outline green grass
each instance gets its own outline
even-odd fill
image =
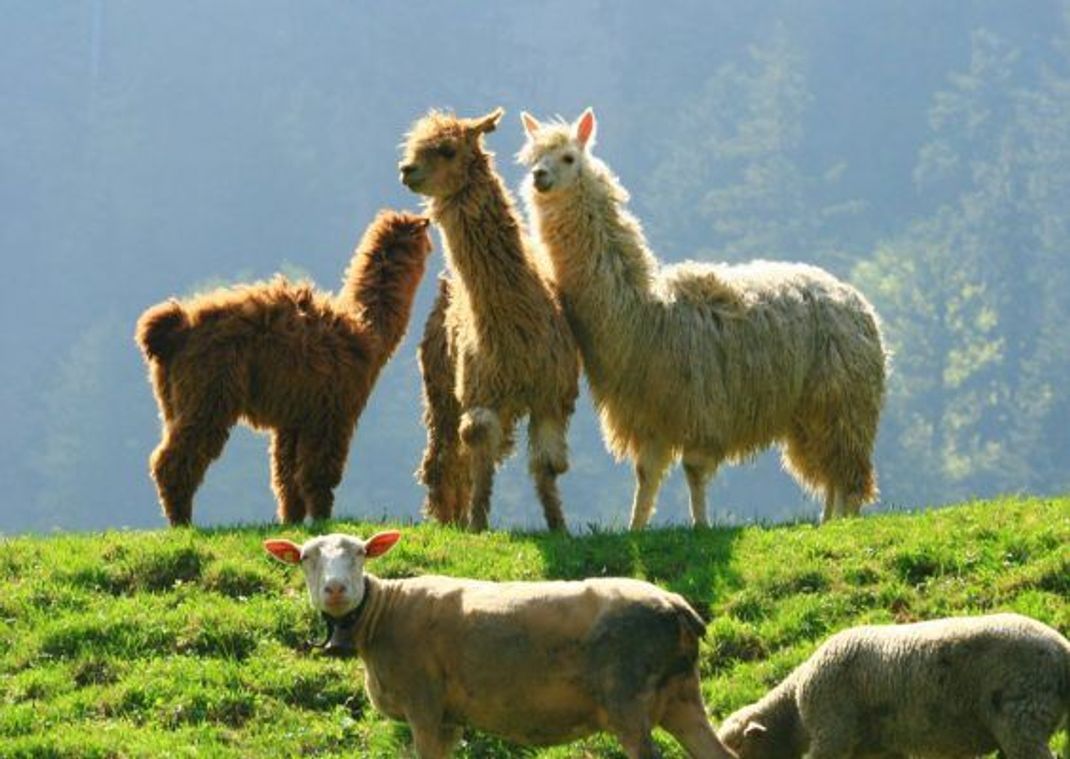
[[[266,527],[21,537],[0,544],[0,757],[257,756],[399,756],[408,744],[407,729],[376,714],[364,695],[359,661],[335,661],[303,651],[302,643],[321,633],[298,572],[270,560],[259,546],[264,536],[280,534],[300,539],[317,531],[349,530],[367,535],[377,527],[338,523],[309,529]],[[1050,500],[999,500],[916,514],[879,516],[827,525],[720,529],[702,532],[674,529],[633,534],[601,533],[572,539],[536,534],[493,533],[476,536],[428,525],[410,527],[396,549],[373,565],[381,577],[439,573],[502,580],[624,575],[644,578],[681,593],[712,620],[701,656],[704,695],[715,719],[760,696],[802,660],[830,633],[858,623],[908,621],[948,615],[1010,610],[1026,613],[1070,634],[1070,497]],[[526,752],[470,731],[460,753],[464,757],[621,757],[615,743],[604,736],[544,752]],[[682,755],[670,738],[658,735],[666,756]]]

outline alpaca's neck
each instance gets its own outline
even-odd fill
[[[445,198],[433,198],[428,206],[431,217],[441,226],[445,240],[445,255],[449,266],[459,277],[459,284],[471,305],[476,318],[492,319],[528,298],[535,297],[541,288],[537,274],[525,254],[519,220],[511,197],[486,155],[472,166],[468,184],[460,192]]]
[[[627,195],[605,168],[592,167],[592,171],[583,173],[572,186],[561,192],[542,196],[532,191],[531,204],[538,230],[552,262],[555,281],[571,319],[582,323],[584,332],[621,334],[614,325],[650,317],[650,312],[661,307],[653,289],[659,266],[648,250],[640,224],[623,206]]]
[[[394,351],[404,335],[409,319],[414,298],[426,264],[426,255],[419,245],[399,245],[388,249],[376,248],[358,251],[346,273],[344,287],[335,300],[337,305],[355,316],[377,336],[381,347],[381,358],[385,359]]]

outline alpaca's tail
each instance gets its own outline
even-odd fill
[[[135,338],[147,359],[165,362],[178,352],[186,341],[190,326],[189,317],[178,301],[173,299],[147,309],[138,320]]]

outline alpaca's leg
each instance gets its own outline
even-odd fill
[[[567,530],[556,479],[568,469],[567,421],[546,417],[537,417],[533,415],[529,425],[529,467],[549,530]]]
[[[636,487],[631,516],[630,529],[635,530],[644,528],[653,513],[658,491],[666,470],[671,462],[671,451],[669,447],[654,441],[644,441],[635,462]]]
[[[428,489],[423,511],[440,523],[464,524],[468,516],[470,472],[458,432],[462,410],[455,394],[455,363],[449,351],[448,336],[445,326],[445,313],[450,297],[448,279],[439,279],[439,292],[425,325],[423,336],[418,349],[418,358],[423,384],[424,411],[423,419],[427,432],[427,445],[416,477]]]
[[[488,527],[490,504],[495,470],[506,435],[498,415],[492,410],[482,407],[476,407],[465,412],[461,418],[460,435],[467,449],[470,465],[472,488],[472,498],[469,521],[469,528],[477,533]]]
[[[313,430],[302,430],[297,443],[297,480],[300,486],[308,517],[318,520],[330,518],[333,506],[334,490],[341,480],[347,459],[353,428],[351,424],[340,423]]]
[[[209,464],[219,456],[229,436],[230,421],[226,424],[185,425],[168,429],[163,440],[150,456],[150,469],[158,490],[160,500],[167,518],[172,526],[189,524],[192,516],[192,498],[201,481]]]
[[[297,479],[297,460],[298,434],[296,430],[277,430],[272,433],[270,455],[272,484],[278,503],[278,515],[281,522],[288,523],[296,523],[304,520],[306,508]]]
[[[719,459],[704,452],[691,450],[685,452],[683,458],[683,465],[690,493],[690,503],[693,527],[705,527],[709,526],[706,501],[706,489],[719,464]]]

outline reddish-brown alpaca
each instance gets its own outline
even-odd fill
[[[183,301],[172,299],[148,309],[138,321],[136,339],[146,358],[163,423],[163,439],[150,458],[150,467],[165,514],[173,526],[190,523],[193,496],[209,464],[220,455],[232,426],[241,419],[257,429],[271,429],[271,476],[281,521],[289,522],[330,517],[334,489],[341,480],[352,434],[379,372],[404,335],[414,297],[431,248],[426,217],[383,210],[367,229],[346,273],[343,289],[335,296],[318,292],[308,283],[292,283],[280,276],[269,282],[225,288]]]

